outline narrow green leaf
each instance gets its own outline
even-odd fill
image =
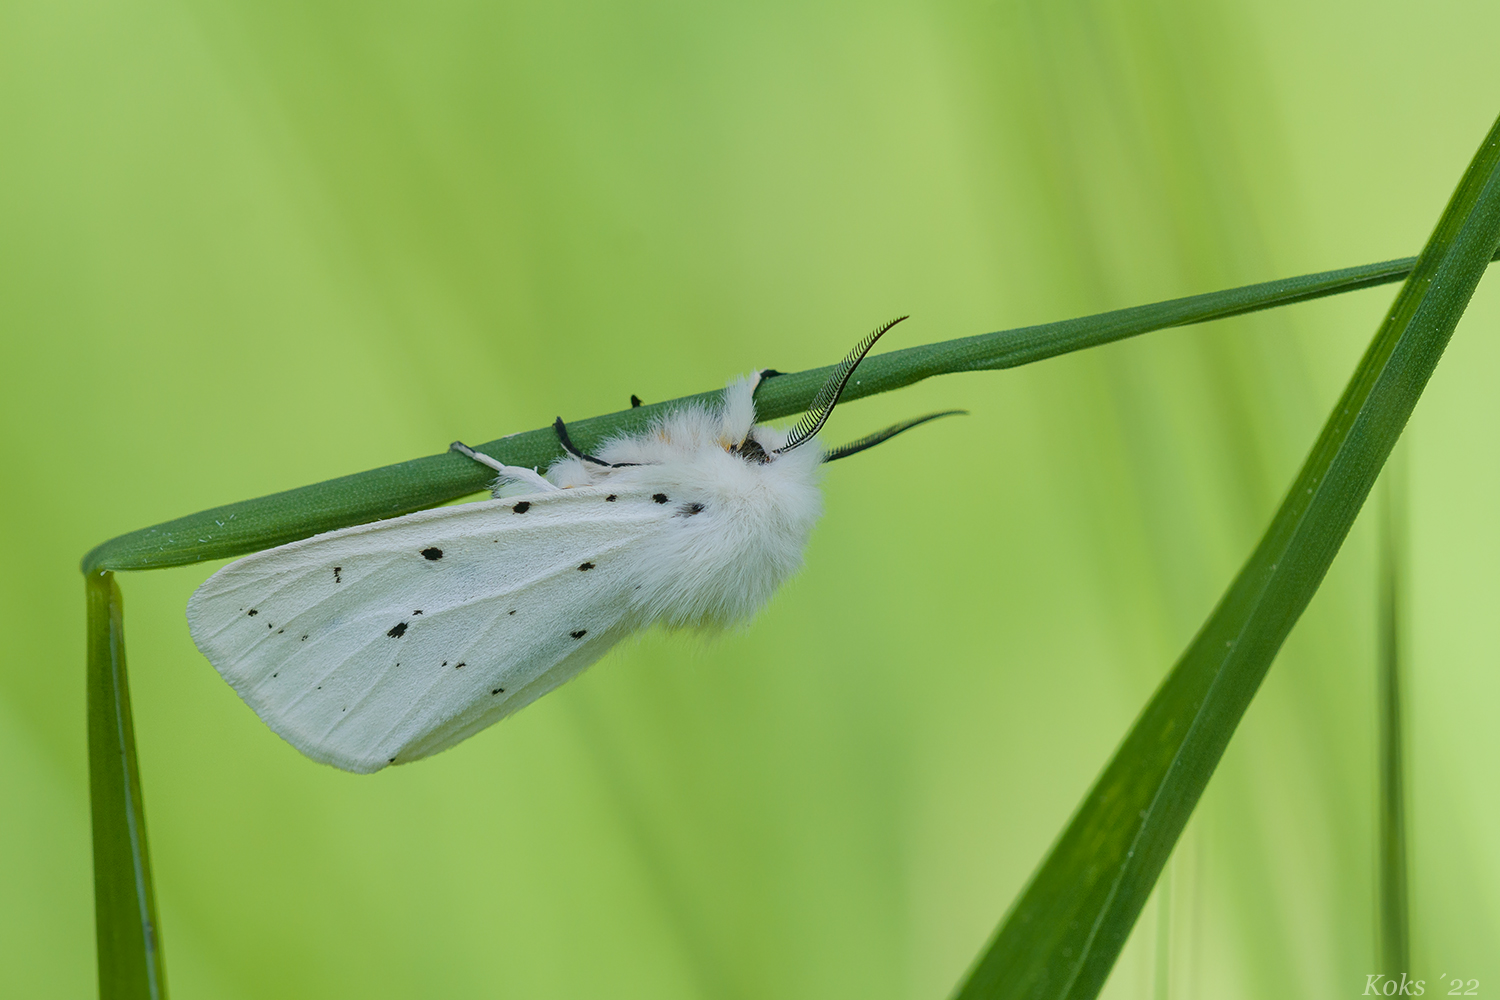
[[[86,576],[87,618],[87,711],[98,968],[101,1000],[161,1000],[167,994],[147,848],[143,808],[126,673],[121,594],[111,572],[104,572]]]
[[[481,490],[493,475],[463,456],[446,452],[208,510],[122,535],[98,546],[83,558],[83,572],[166,567],[231,556],[278,545],[321,532],[425,509]],[[1005,369],[1161,329],[1229,317],[1397,281],[1409,274],[1415,258],[1404,259],[1289,278],[1056,322],[914,347],[867,358],[842,397],[846,401],[906,386],[935,375],[971,371]],[[569,423],[572,438],[585,450],[612,434],[643,429],[658,414],[685,403],[716,398],[718,390]],[[805,410],[831,370],[831,366],[768,379],[756,397],[762,419],[775,419]],[[551,427],[506,436],[475,449],[513,465],[541,467],[562,453]]]
[[[961,1000],[1004,998],[1092,998],[1098,994],[1165,863],[1236,727],[1277,651],[1318,587],[1415,405],[1500,240],[1500,125],[1497,121],[1470,165],[1431,237],[1261,541],[1182,657],[1154,695],[959,989]]]
[[[1405,805],[1404,729],[1402,707],[1401,630],[1406,541],[1404,462],[1391,461],[1386,470],[1379,541],[1379,603],[1377,621],[1379,630],[1377,688],[1379,719],[1378,888],[1380,969],[1392,978],[1411,971],[1410,962],[1406,816]]]

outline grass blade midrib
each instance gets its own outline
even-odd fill
[[[461,456],[445,452],[203,511],[119,536],[94,548],[82,560],[83,571],[142,569],[181,565],[263,549],[322,532],[432,507],[483,490],[491,474]],[[1162,329],[1226,318],[1396,281],[1407,275],[1417,258],[1402,259],[1271,281],[1066,320],[898,350],[867,358],[842,398],[847,401],[909,385],[939,374],[1009,368]],[[569,423],[570,432],[584,449],[613,434],[643,429],[657,416],[683,404],[716,400],[716,390]],[[767,380],[756,398],[761,419],[772,420],[803,411],[831,370],[831,365]],[[475,449],[513,465],[543,466],[561,453],[554,431],[549,427],[509,435]]]

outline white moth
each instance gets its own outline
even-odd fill
[[[497,470],[493,500],[440,508],[333,531],[247,556],[219,570],[192,595],[186,610],[193,642],[269,727],[308,757],[349,771],[367,773],[434,754],[493,724],[578,674],[624,637],[658,622],[673,627],[726,627],[749,619],[801,565],[803,548],[820,513],[819,464],[862,450],[943,413],[918,417],[825,454],[814,439],[865,352],[898,319],[869,335],[838,367],[800,423],[788,433],[756,422],[754,392],[765,373],[729,383],[719,408],[683,407],[658,420],[646,433],[612,438],[593,457],[574,449],[560,418],[555,427],[567,453],[542,475],[483,456],[456,442],[453,448]]]

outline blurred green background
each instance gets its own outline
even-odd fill
[[[1171,0],[719,4],[64,0],[0,3],[1,597],[7,639],[0,666],[0,965],[8,996],[87,997],[95,988],[83,691],[82,552],[117,533],[200,509],[570,418],[712,388],[737,372],[829,364],[877,322],[910,311],[891,348],[1417,252],[1500,103],[1493,67],[1500,7],[1489,1]],[[1395,290],[1388,288],[1203,328],[1172,331],[1015,371],[949,377],[841,409],[828,436],[841,441],[930,408],[972,409],[828,471],[827,513],[798,576],[749,629],[712,642],[651,633],[520,715],[436,759],[361,778],[310,763],[266,730],[191,646],[182,610],[213,565],[122,576],[139,744],[170,984],[177,997],[943,997],[957,982],[1139,709],[1257,538]],[[1270,674],[1105,991],[1111,997],[1359,996],[1374,960],[1374,530],[1365,516]],[[1500,985],[1500,739],[1497,659],[1500,295],[1494,276],[1477,295],[1411,426],[1411,761],[1415,974]]]

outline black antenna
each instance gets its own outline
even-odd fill
[[[904,421],[831,450],[826,453],[823,459],[825,463],[848,457],[879,444],[910,429],[932,420],[951,415],[967,415],[967,410],[949,410],[931,413]]]
[[[882,325],[858,343],[836,368],[819,392],[803,417],[792,430],[787,443],[778,451],[783,453],[795,449],[810,440],[826,423],[855,369],[880,337],[909,316],[901,316]]]

